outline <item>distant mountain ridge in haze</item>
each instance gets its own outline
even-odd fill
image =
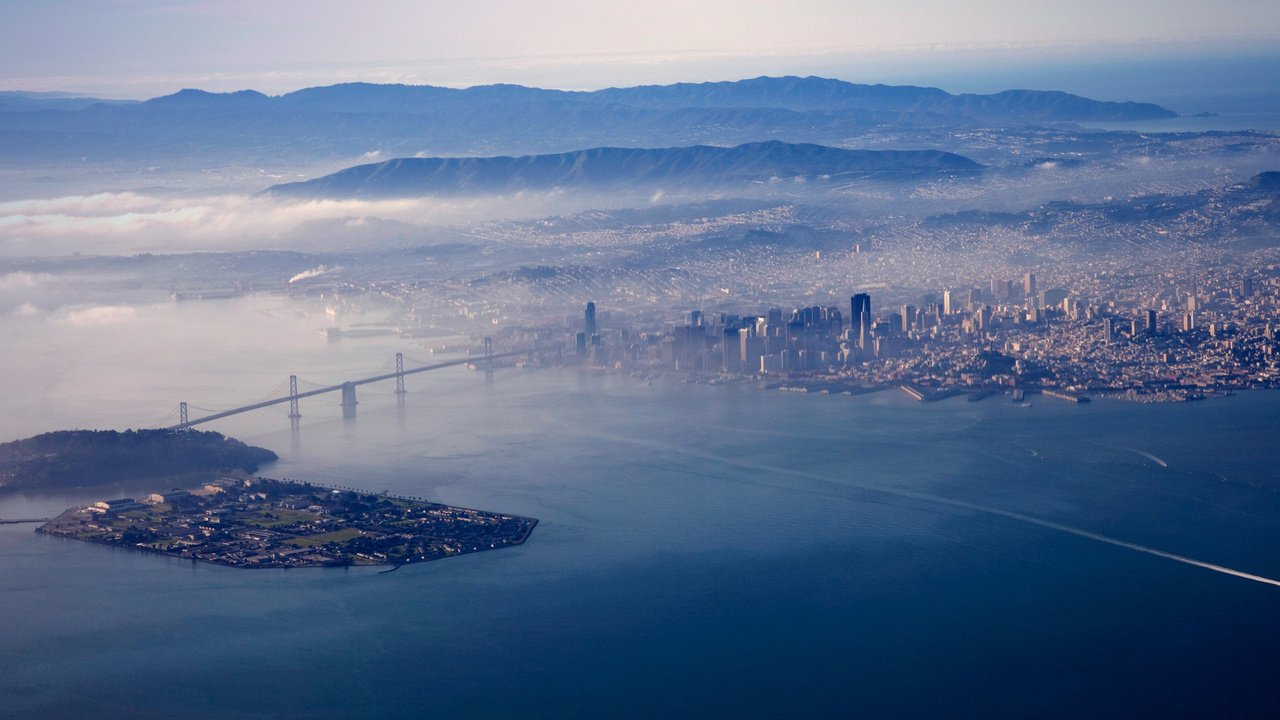
[[[352,167],[313,180],[271,186],[266,193],[279,196],[317,198],[386,198],[470,194],[507,194],[524,190],[575,189],[600,190],[622,186],[628,189],[718,187],[801,179],[823,180],[870,176],[909,177],[974,173],[983,167],[964,156],[936,150],[850,150],[810,144],[794,144],[771,141],[728,147],[700,146],[652,149],[604,147],[557,154],[471,158],[403,158]]]
[[[718,108],[771,108],[800,112],[819,111],[830,112],[854,110],[933,117],[939,120],[1102,121],[1148,120],[1178,117],[1174,112],[1150,103],[1098,101],[1059,91],[1011,90],[988,95],[951,93],[931,87],[855,84],[826,77],[760,77],[748,80],[611,88],[593,91],[561,91],[506,84],[476,86],[463,89],[389,84],[350,83],[308,88],[273,97],[250,90],[217,94],[191,89],[147,101],[150,105],[178,107],[266,107],[317,112],[420,112],[498,103],[547,103],[567,109],[574,104],[607,104],[650,109]]]
[[[19,112],[45,110],[59,110],[70,111],[79,110],[95,105],[135,105],[138,101],[122,100],[112,100],[80,96],[71,93],[47,92],[0,91],[0,112]]]
[[[222,94],[190,89],[140,102],[117,103],[22,94],[0,95],[0,163],[59,162],[84,163],[130,161],[152,164],[258,163],[274,157],[293,165],[355,157],[376,150],[387,156],[411,156],[427,150],[432,156],[558,153],[591,146],[670,147],[701,144],[730,145],[774,139],[833,145],[850,136],[897,127],[1004,127],[1059,122],[1130,121],[1175,117],[1175,113],[1151,103],[1105,102],[1060,92],[1013,90],[990,95],[952,94],[937,88],[858,84],[818,77],[761,77],[747,80],[574,91],[550,90],[503,84],[465,88],[354,83],[308,88],[273,97],[250,89]]]
[[[660,106],[672,102],[721,107],[779,107],[797,111],[833,111],[854,109],[975,120],[999,119],[1035,122],[1062,121],[1115,121],[1159,119],[1177,117],[1176,113],[1151,103],[1098,101],[1059,91],[1011,90],[988,95],[970,94],[955,95],[934,87],[859,84],[819,77],[765,77],[730,82],[682,83],[671,85],[605,89],[593,94],[627,104]]]

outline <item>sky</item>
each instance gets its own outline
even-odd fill
[[[464,86],[502,81],[575,90],[638,83],[734,79],[762,74],[825,74],[856,81],[915,81],[972,69],[976,74],[1022,67],[1268,52],[1280,38],[1280,3],[1245,0],[1079,0],[1036,4],[1021,0],[898,0],[682,1],[516,0],[369,0],[0,0],[0,89],[67,91],[105,97],[146,98],[188,87],[222,91],[251,88],[274,94],[312,85],[355,80]]]

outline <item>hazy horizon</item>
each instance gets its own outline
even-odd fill
[[[214,91],[253,89],[275,95],[304,87],[354,81],[461,86],[507,83],[584,91],[612,86],[739,79],[761,75],[824,75],[854,82],[935,85],[953,92],[990,92],[1019,86],[1100,94],[1132,93],[1139,83],[1110,88],[1102,81],[1109,72],[1123,78],[1137,68],[1173,66],[1186,75],[1186,64],[1268,60],[1279,67],[1280,9],[1241,0],[1213,6],[1145,0],[1031,8],[1005,0],[988,0],[959,7],[939,0],[918,0],[878,9],[817,0],[784,5],[711,2],[693,8],[672,3],[598,5],[567,0],[535,9],[510,1],[463,8],[430,3],[386,2],[357,10],[343,3],[285,1],[261,7],[235,0],[101,2],[68,0],[9,8],[0,41],[0,88],[33,92],[54,91],[117,99],[142,99],[193,87]],[[1239,82],[1234,73],[1218,73],[1215,82]]]
[[[930,86],[956,93],[989,93],[1012,89],[1060,90],[1107,100],[1138,100],[1154,102],[1186,90],[1188,75],[1193,84],[1268,92],[1280,91],[1280,82],[1271,71],[1280,68],[1280,55],[1269,47],[1223,46],[1199,43],[1159,45],[1111,44],[1069,48],[923,47],[890,50],[817,52],[806,54],[685,53],[662,56],[623,53],[562,57],[470,59],[431,63],[363,63],[294,69],[283,66],[275,69],[176,73],[171,75],[0,77],[0,90],[122,100],[145,100],[190,88],[222,93],[249,89],[276,96],[309,87],[358,82],[462,88],[498,84],[515,84],[554,90],[584,91],[641,85],[730,81],[762,76],[822,76],[855,83]]]

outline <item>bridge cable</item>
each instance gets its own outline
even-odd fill
[[[212,414],[224,412],[235,408],[254,404],[278,397],[287,397],[286,390],[289,382],[286,380],[278,384],[265,394],[261,396],[257,399],[240,405],[220,408],[216,409],[196,405],[188,403],[189,408]]]
[[[161,427],[167,427],[169,421],[180,411],[180,405],[175,405],[168,413],[148,426],[151,429],[157,429]]]
[[[265,394],[257,399],[245,404],[253,404],[277,397],[285,396],[287,395],[286,391],[288,386],[288,379],[280,382]]]

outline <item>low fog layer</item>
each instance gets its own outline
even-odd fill
[[[88,195],[0,203],[0,254],[11,257],[62,255],[76,252],[88,254],[117,254],[264,249],[332,250],[409,243],[428,244],[434,240],[427,229],[474,221],[536,216],[595,205],[604,198],[569,200],[554,192],[501,197],[385,200],[285,200],[261,196],[237,194],[186,197],[135,192],[110,192]]]
[[[118,191],[0,202],[0,258],[56,256],[77,253],[106,255],[264,249],[315,251],[355,250],[424,245],[446,241],[476,226],[499,221],[531,219],[600,210],[659,207],[733,198],[820,206],[862,224],[972,210],[1015,212],[1053,201],[1096,202],[1139,195],[1193,193],[1244,181],[1254,174],[1280,166],[1280,142],[1269,136],[1246,136],[1193,143],[1189,140],[1166,141],[1142,154],[1082,156],[1063,153],[1018,159],[1007,156],[979,176],[883,182],[868,179],[816,181],[798,177],[713,189],[650,188],[633,192],[559,188],[506,194],[376,200],[290,199],[252,193],[180,193],[151,190]],[[1248,153],[1222,149],[1222,145],[1252,145]]]

